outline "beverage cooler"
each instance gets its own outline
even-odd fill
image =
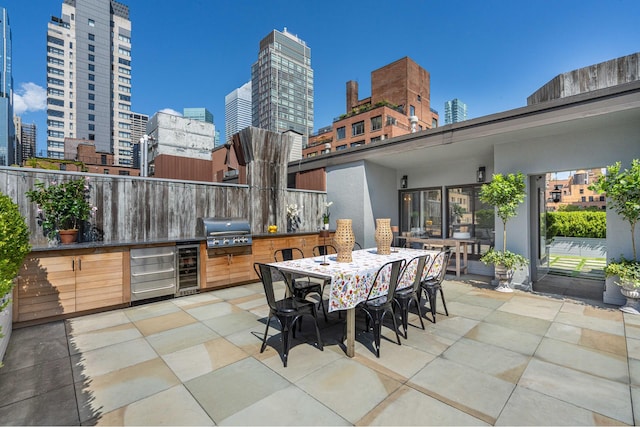
[[[188,295],[197,293],[200,287],[199,276],[199,243],[193,243],[191,244],[180,244],[176,245],[177,256],[176,257],[177,287],[176,296]]]

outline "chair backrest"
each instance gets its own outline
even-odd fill
[[[291,261],[289,260],[304,258],[304,254],[302,250],[296,247],[287,248],[279,249],[274,252],[274,258],[276,262],[287,261]]]
[[[444,263],[445,253],[444,249],[438,252],[433,258],[430,263],[427,264],[424,269],[422,275],[422,281],[426,281],[427,279],[431,280],[439,274],[441,268]]]
[[[446,274],[448,264],[452,253],[452,249],[442,249],[435,257],[429,268],[425,268],[422,275],[422,281],[431,280],[440,283],[443,281]]]
[[[353,250],[361,250],[362,248],[362,247],[357,241],[356,243],[355,241]]]
[[[404,259],[393,261],[391,261],[383,265],[377,272],[368,294],[367,299],[370,299],[375,290],[382,291],[387,287],[387,301],[393,300],[400,273],[406,263]]]
[[[282,278],[286,285],[290,290],[290,285],[284,275],[275,267],[262,263],[254,263],[254,269],[263,286],[268,305],[272,309],[276,309],[276,301],[274,285],[274,277],[278,276]]]
[[[336,254],[337,252],[336,248],[332,245],[318,245],[313,248],[313,255],[316,256],[322,256],[332,254]]]
[[[425,266],[428,262],[431,256],[427,254],[425,255],[417,256],[410,260],[405,266],[400,275],[398,282],[397,288],[402,289],[410,287],[416,292],[419,288]]]

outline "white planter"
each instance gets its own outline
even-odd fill
[[[621,291],[622,295],[626,297],[626,303],[620,310],[627,313],[636,314],[640,314],[640,288],[634,287],[634,282],[630,281],[622,281]]]
[[[9,302],[8,306],[0,313],[0,323],[1,329],[0,333],[3,335],[0,339],[0,361],[4,360],[4,356],[11,336],[12,328],[12,302]],[[8,299],[8,296],[4,297]]]
[[[501,292],[513,292],[513,288],[511,286],[514,270],[512,269],[508,269],[502,265],[496,264],[495,267],[495,279],[497,280],[498,284],[495,290]]]

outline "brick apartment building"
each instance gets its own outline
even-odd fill
[[[83,172],[101,174],[109,174],[131,176],[140,176],[139,169],[123,166],[114,165],[114,155],[110,153],[104,153],[96,151],[96,147],[94,141],[74,138],[65,138],[64,153],[64,159],[40,158],[33,157],[25,160],[24,167],[44,168],[49,169],[55,167],[60,170],[78,172]]]
[[[371,97],[359,99],[357,82],[349,81],[346,85],[346,113],[335,119],[332,125],[323,128],[309,138],[309,142],[303,150],[303,157],[311,157],[328,152],[337,151],[386,139],[438,126],[439,114],[430,108],[430,74],[407,56],[371,72]]]
[[[587,171],[583,170],[578,171],[565,179],[554,179],[553,174],[547,174],[547,187],[546,191],[547,205],[547,210],[552,211],[556,211],[562,206],[574,205],[583,209],[588,208],[595,207],[600,210],[606,210],[606,202],[605,195],[593,191],[588,188],[602,173],[600,169],[592,169]],[[558,202],[553,201],[552,191],[560,191],[560,198]]]

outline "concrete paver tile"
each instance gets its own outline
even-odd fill
[[[181,309],[174,303],[174,299],[168,301],[161,301],[151,304],[143,304],[134,306],[123,310],[123,312],[129,320],[133,322],[155,317],[177,312]]]
[[[71,357],[71,364],[76,382],[86,378],[103,375],[159,357],[156,351],[142,338],[136,339],[76,354]]]
[[[521,379],[519,385],[589,410],[628,424],[632,424],[633,420],[629,386],[618,382],[598,377],[554,364],[533,358],[530,362]]]
[[[597,376],[624,383],[629,383],[628,365],[626,357],[600,351],[585,347],[548,338],[544,338],[536,352],[535,357],[542,360]]]
[[[208,373],[220,368],[248,357],[248,354],[225,339],[223,338],[215,338],[215,339],[162,356],[163,359],[180,380],[184,382]]]
[[[77,334],[89,332],[129,323],[130,323],[130,319],[125,313],[125,311],[120,311],[116,310],[73,318],[65,321],[67,333],[72,334]]]
[[[379,426],[406,425],[441,426],[470,425],[486,426],[488,424],[468,414],[407,386],[403,386],[381,404],[356,423],[358,425],[375,425]]]
[[[210,426],[215,425],[211,419],[183,385],[177,385],[170,388],[100,416],[95,425],[114,425],[157,426],[161,425],[190,426]]]
[[[469,367],[481,372],[492,375],[505,381],[516,384],[529,361],[529,357],[519,353],[470,339],[462,338],[442,354],[441,357]]]
[[[189,325],[197,322],[197,320],[182,310],[176,312],[170,313],[150,318],[139,320],[134,322],[135,325],[145,337],[151,335],[161,332],[179,327]]]
[[[543,336],[546,334],[551,324],[550,321],[503,311],[496,310],[484,319],[483,321],[488,323],[497,324],[507,328],[536,335]]]
[[[218,337],[219,335],[201,323],[195,323],[189,325],[162,332],[146,337],[146,339],[157,352],[161,355],[167,354],[205,342]]]
[[[543,337],[509,328],[497,324],[491,323],[481,322],[466,334],[465,337],[471,339],[496,346],[530,356],[534,353]]]
[[[131,323],[126,323],[107,328],[81,333],[75,333],[69,334],[69,352],[71,355],[90,351],[99,348],[105,347],[143,337],[140,331]]]
[[[414,376],[410,381],[408,385],[420,391],[490,424],[494,423],[511,394],[515,384],[476,370],[476,369],[442,358],[437,358]]]
[[[400,387],[401,383],[352,360],[341,358],[305,377],[298,381],[296,385],[343,418],[352,423],[356,422],[390,395],[394,391]]]
[[[615,425],[616,421],[591,411],[541,393],[518,386],[502,412],[495,425],[506,426],[564,426],[587,425]]]
[[[220,424],[225,419],[272,394],[289,386],[291,383],[261,363],[252,358],[247,358],[186,382],[185,386],[216,424]]]
[[[116,371],[110,372],[104,375],[93,376],[89,379],[76,383],[76,396],[80,413],[80,422],[85,422],[94,418],[99,415],[107,413],[177,385],[180,383],[179,379],[175,376],[160,357]]]
[[[352,425],[348,421],[338,415],[296,386],[292,385],[286,388],[279,390],[220,421],[220,425],[236,425],[240,426],[261,425],[302,426],[310,425],[337,426]],[[286,402],[286,411],[281,405]]]

